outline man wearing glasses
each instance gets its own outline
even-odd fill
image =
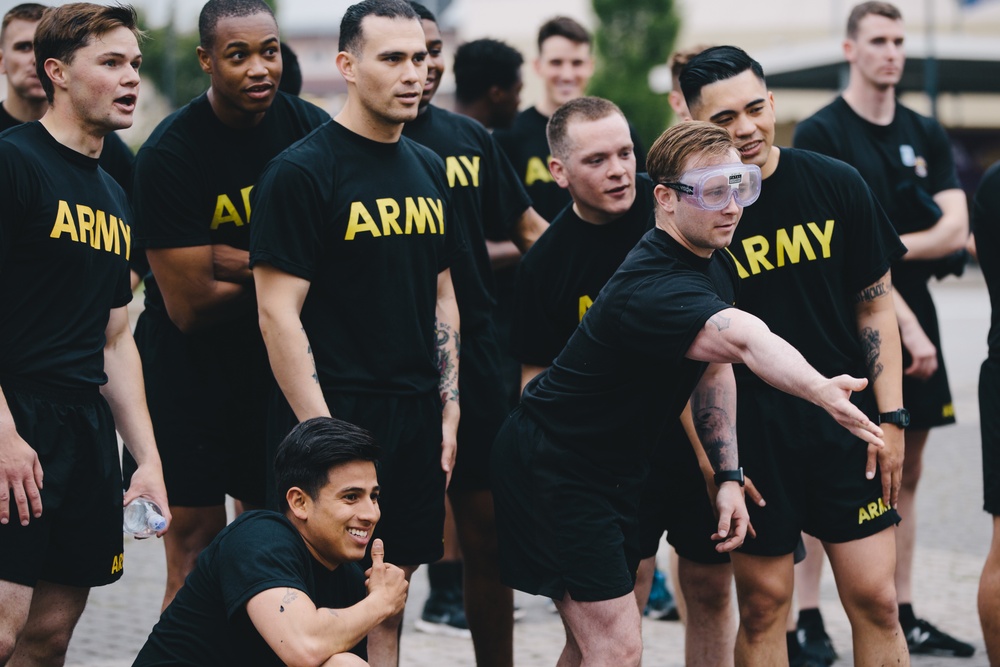
[[[782,394],[741,367],[735,373],[741,396],[738,417],[742,464],[768,502],[765,507],[750,506],[750,517],[758,536],[732,555],[742,618],[736,644],[737,664],[782,664],[799,648],[796,639],[785,631],[793,584],[793,553],[803,530],[824,542],[854,634],[855,660],[860,664],[908,664],[906,646],[897,618],[893,580],[896,510],[903,454],[903,430],[909,419],[902,402],[900,340],[894,311],[889,265],[906,250],[859,173],[841,162],[810,152],[773,146],[775,120],[773,95],[767,90],[761,66],[736,46],[713,47],[692,58],[679,79],[693,119],[712,122],[729,132],[744,164],[759,166],[765,182],[759,200],[743,219],[728,248],[740,276],[740,305],[797,348],[825,377],[844,373],[869,377],[871,389],[856,396],[857,406],[885,426],[885,448],[878,450],[844,433],[816,407]]]
[[[638,505],[650,448],[669,420],[677,420],[690,396],[697,430],[718,482],[716,550],[728,552],[742,544],[748,528],[735,435],[735,384],[731,363],[744,362],[768,382],[823,407],[854,434],[879,447],[881,430],[848,401],[851,393],[863,389],[868,381],[844,376],[827,380],[755,317],[734,308],[738,279],[732,258],[716,251],[729,245],[744,206],[753,203],[759,191],[759,168],[742,164],[729,134],[707,123],[686,123],[667,130],[653,146],[647,164],[654,187],[656,226],[645,234],[604,288],[555,362],[526,386],[521,403],[504,424],[493,449],[492,466],[503,582],[523,591],[553,597],[568,632],[560,664],[639,664],[642,652],[639,611],[632,591],[639,558]]]

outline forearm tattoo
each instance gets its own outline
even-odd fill
[[[439,372],[439,388],[441,396],[442,406],[449,401],[459,401],[458,366],[460,346],[460,333],[452,329],[450,325],[439,320],[436,323],[435,337],[436,341],[436,360]]]
[[[889,293],[891,289],[891,284],[886,281],[880,281],[860,291],[855,298],[855,303],[866,303],[874,300]]]
[[[706,455],[715,471],[734,469],[738,466],[738,455],[736,433],[733,417],[725,407],[718,405],[718,392],[714,390],[695,392],[691,397],[693,421]]]
[[[864,327],[860,333],[860,339],[869,379],[873,382],[880,376],[883,370],[883,366],[880,360],[881,336],[879,331],[870,327]]]
[[[319,384],[318,376],[318,372],[312,350],[311,346],[308,342],[308,336],[305,331],[304,326],[301,330],[307,341],[306,351],[309,358],[312,364],[313,370],[312,378],[316,384]]]

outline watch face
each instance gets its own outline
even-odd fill
[[[910,424],[910,412],[904,408],[888,413],[882,413],[880,416],[879,422],[893,424],[904,428]]]

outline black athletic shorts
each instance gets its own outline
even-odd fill
[[[615,476],[547,437],[540,428],[519,406],[507,418],[498,435],[491,458],[491,472],[498,533],[501,580],[507,585],[525,592],[562,600],[567,590],[576,601],[598,601],[618,598],[632,592],[640,557],[638,506],[645,464],[637,461],[635,480]]]
[[[982,365],[980,374],[979,391],[984,493],[984,510],[996,516],[1000,516],[1000,359],[988,358]]]
[[[937,348],[938,369],[929,379],[922,380],[903,375],[903,401],[911,416],[910,429],[922,430],[955,423],[955,412],[942,352],[938,319],[935,306],[931,297],[926,281],[904,278],[897,281],[894,275],[894,286],[914,313],[927,336]],[[903,369],[907,368],[913,360],[903,345]]]
[[[75,391],[45,388],[26,381],[4,378],[0,382],[18,433],[37,453],[43,470],[42,517],[30,519],[29,526],[21,526],[13,498],[10,502],[11,519],[7,525],[0,525],[0,579],[32,587],[40,580],[65,585],[87,588],[109,584],[121,578],[123,571],[123,490],[114,422],[109,406],[96,388]]]
[[[324,390],[325,399],[333,417],[361,426],[371,432],[381,449],[378,471],[381,517],[372,536],[383,539],[389,561],[397,565],[418,565],[438,561],[443,554],[445,474],[441,467],[441,399],[436,391],[414,396],[385,396],[366,394],[342,394]],[[273,462],[277,446],[297,421],[280,391],[275,390],[268,417],[269,460]],[[272,474],[268,487],[268,507],[276,509],[277,503]]]
[[[840,543],[871,536],[899,522],[897,511],[884,505],[879,470],[871,481],[865,478],[867,444],[851,434],[819,407],[759,383],[754,383],[752,389],[740,387],[737,423],[741,464],[767,502],[764,508],[751,504],[748,508],[757,537],[747,539],[740,550],[753,555],[778,556],[795,552],[803,530],[823,541]],[[867,393],[854,395],[865,413],[872,416],[876,411],[873,395]]]
[[[650,468],[640,501],[640,554],[643,559],[655,556],[660,543],[660,536],[666,531],[668,541],[681,557],[702,564],[721,564],[729,562],[729,555],[715,550],[716,543],[710,538],[716,531],[718,523],[697,458],[679,420],[673,420],[650,456]]]
[[[461,416],[458,432],[458,451],[456,465],[448,491],[461,492],[488,490],[490,486],[489,477],[489,456],[497,432],[509,412],[508,400],[504,384],[500,382],[502,357],[495,329],[491,324],[482,331],[468,335],[463,334],[459,372],[459,381]]]
[[[171,506],[200,507],[223,505],[226,494],[257,507],[263,507],[267,477],[272,473],[266,457],[266,412],[273,379],[270,374],[263,342],[255,332],[249,343],[246,339],[237,344],[240,349],[225,349],[225,342],[215,345],[183,335],[163,313],[148,309],[140,315],[135,332],[136,344],[142,360],[146,395]],[[135,463],[126,452],[123,456],[123,469],[128,480],[135,469]],[[247,319],[244,326],[257,327],[256,322]]]

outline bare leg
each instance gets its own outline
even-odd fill
[[[807,554],[805,559],[794,566],[795,584],[795,595],[798,609],[818,609],[820,600],[820,585],[825,557],[822,541],[803,532],[802,537],[805,545]]]
[[[404,613],[400,613],[387,619],[371,630],[368,636],[368,642],[369,664],[373,667],[397,667],[399,663],[399,643]],[[408,583],[419,566],[413,565],[411,566],[400,566]]]
[[[642,651],[641,620],[638,613],[634,594],[631,592],[623,596],[610,600],[591,602],[577,602],[567,593],[556,605],[569,631],[567,645],[570,636],[574,639],[581,655],[579,667],[636,667],[640,665]],[[573,664],[560,657],[559,666]]]
[[[679,574],[679,556],[674,548],[670,545],[669,550],[669,561],[670,579],[674,584],[674,597],[680,619],[682,623],[686,623],[687,615],[686,603]]]
[[[732,552],[731,557],[735,576],[740,617],[740,624],[736,640],[735,665],[773,667],[788,664],[785,628],[792,595],[794,578],[792,554],[776,557],[766,557]]]
[[[926,430],[906,430],[905,435],[905,450],[902,477],[902,482],[896,509],[902,519],[896,530],[896,560],[895,585],[899,604],[912,603],[912,573],[916,528],[916,506],[915,495],[922,471],[922,455],[930,431]]]
[[[898,619],[898,610],[893,582],[895,528],[889,528],[870,537],[839,544],[829,543],[825,545],[836,580],[840,597],[851,624],[855,664],[860,667],[880,665],[910,665],[908,650]]]
[[[160,611],[167,607],[183,585],[186,578],[194,568],[198,556],[202,551],[226,525],[227,518],[224,504],[207,507],[193,507],[171,506],[172,519],[170,529],[163,537],[166,556],[167,570],[166,588]]]
[[[28,619],[34,588],[6,581],[0,580],[0,666],[7,664],[14,652],[17,641],[23,630]]]
[[[492,493],[487,490],[468,492],[455,492],[453,508],[464,560],[465,611],[473,639],[477,667],[511,667],[513,663],[513,591],[500,582],[497,538]]]
[[[993,533],[990,551],[985,562],[980,582],[978,594],[978,607],[983,634],[990,663],[994,667],[1000,667],[1000,516],[993,516]]]
[[[683,586],[687,602],[688,621],[685,626],[685,664],[689,667],[731,667],[734,663],[734,650],[738,625],[738,616],[733,602],[732,587],[733,574],[731,565],[727,563],[710,565],[697,563],[684,558],[679,558],[679,587]]]
[[[639,614],[643,615],[651,591],[656,564],[656,557],[654,556],[641,560],[637,572],[637,576],[633,592],[636,598]]]
[[[572,630],[564,618],[560,616],[564,629],[566,640],[564,647],[557,661],[556,667],[579,667],[582,662],[582,656],[580,648],[573,634]]]
[[[90,588],[73,587],[39,581],[34,590],[27,620],[8,665],[12,667],[61,667],[65,662],[67,649],[74,629],[85,607]]]

